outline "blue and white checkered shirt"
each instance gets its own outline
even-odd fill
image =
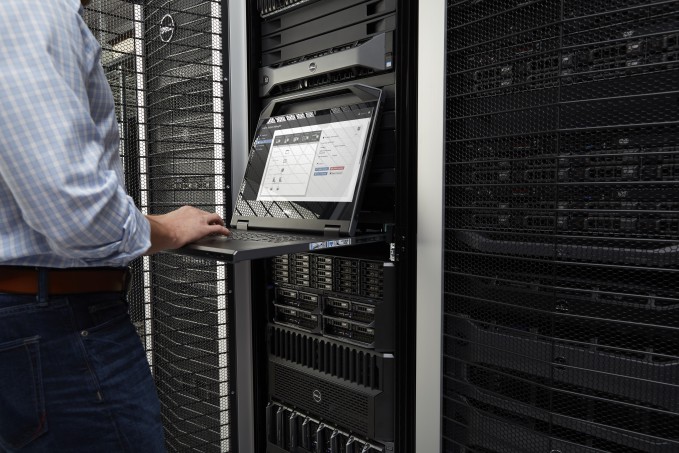
[[[150,247],[150,228],[148,222],[125,192],[119,150],[119,136],[112,94],[100,63],[100,47],[83,20],[80,0],[0,0],[0,265],[61,267],[123,266]]]

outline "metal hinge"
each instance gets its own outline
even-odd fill
[[[340,234],[340,226],[332,225],[326,225],[324,228],[324,236],[339,236]]]

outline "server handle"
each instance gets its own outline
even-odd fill
[[[476,250],[486,253],[509,255],[521,255],[529,257],[552,258],[586,261],[590,261],[594,258],[598,261],[630,265],[663,267],[677,264],[679,260],[679,243],[648,249],[629,247],[600,246],[569,244],[552,244],[544,242],[530,241],[513,241],[492,239],[483,234],[465,231],[456,231],[455,237],[466,245]]]

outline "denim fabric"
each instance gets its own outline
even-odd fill
[[[141,342],[127,313],[127,305],[121,295],[108,293],[63,297],[51,297],[46,304],[39,304],[35,296],[0,295],[0,453],[119,452],[165,452],[158,397]]]

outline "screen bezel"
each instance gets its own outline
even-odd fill
[[[277,98],[271,101],[262,111],[259,118],[256,132],[251,145],[248,163],[242,182],[238,187],[239,192],[230,224],[234,228],[269,228],[308,232],[323,232],[328,228],[342,235],[354,235],[356,230],[356,216],[361,203],[365,183],[367,168],[371,158],[377,124],[383,101],[383,93],[381,89],[359,84],[348,85],[321,89]],[[302,219],[285,217],[245,215],[239,212],[239,206],[243,203],[254,202],[243,198],[243,189],[248,177],[248,173],[255,151],[255,141],[262,126],[270,117],[319,110],[366,102],[375,102],[374,109],[369,126],[364,152],[359,161],[359,170],[353,202],[315,202],[326,205],[325,212],[332,212],[332,215],[322,218]],[[255,201],[255,203],[277,203],[269,202]],[[341,218],[332,218],[336,214]]]

